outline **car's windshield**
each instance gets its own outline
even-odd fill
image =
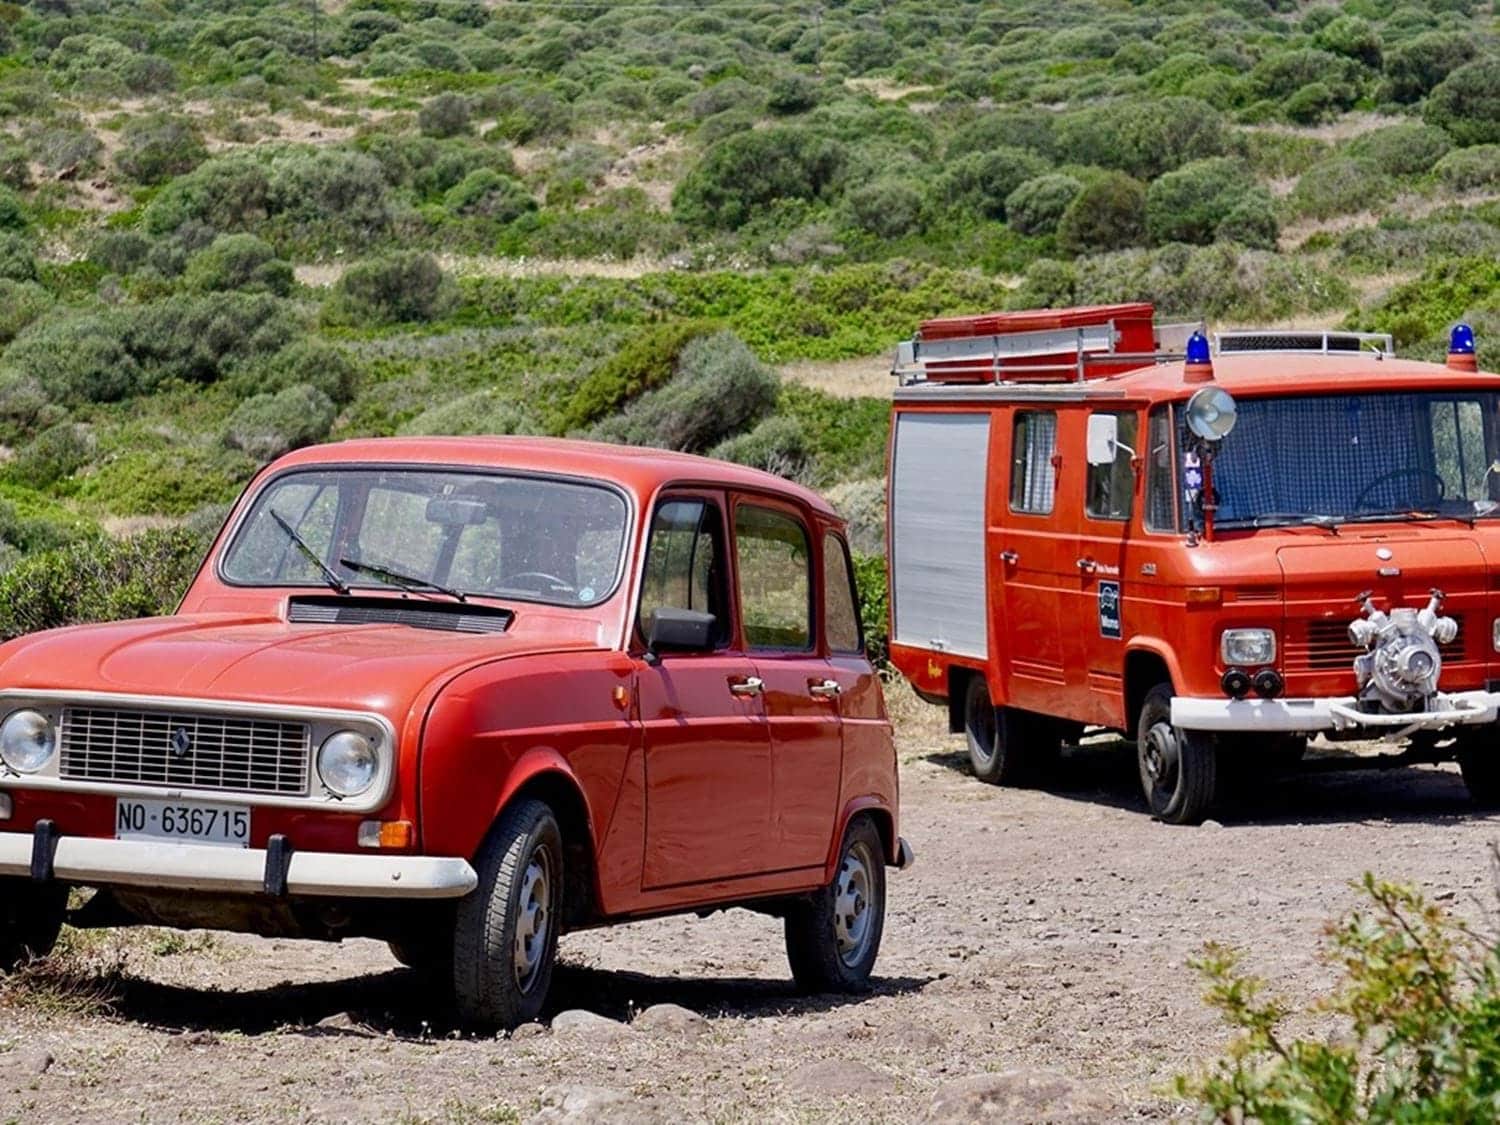
[[[1218,450],[1213,466],[1213,485],[1218,504],[1215,522],[1221,527],[1264,525],[1279,522],[1347,522],[1390,516],[1457,516],[1468,519],[1494,514],[1500,494],[1500,472],[1491,470],[1500,454],[1497,411],[1500,396],[1489,392],[1447,391],[1426,393],[1371,393],[1239,399],[1237,425]]]
[[[607,487],[560,480],[458,471],[363,468],[327,468],[290,472],[269,482],[261,491],[224,556],[220,572],[228,582],[243,585],[334,585],[409,590],[429,596],[488,596],[573,605],[594,604],[611,594],[619,573],[626,526],[626,504],[620,495]]]

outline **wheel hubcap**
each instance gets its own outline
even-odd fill
[[[516,983],[522,991],[527,991],[534,981],[543,962],[548,943],[550,924],[550,880],[546,854],[540,850],[533,854],[524,874],[518,899],[513,958],[513,965]]]
[[[987,697],[977,697],[972,705],[969,723],[976,756],[987,765],[996,755],[996,724],[993,708],[989,706]]]
[[[846,965],[855,966],[864,958],[873,934],[874,903],[873,897],[872,859],[865,843],[853,844],[845,855],[835,884],[834,927],[839,955]]]
[[[1150,728],[1142,752],[1142,763],[1144,771],[1155,789],[1169,793],[1175,789],[1179,764],[1179,753],[1176,735],[1170,726],[1164,723],[1157,723]]]

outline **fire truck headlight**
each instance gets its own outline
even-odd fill
[[[1255,666],[1272,664],[1276,657],[1276,637],[1274,631],[1269,629],[1228,629],[1221,636],[1221,656],[1225,665]]]

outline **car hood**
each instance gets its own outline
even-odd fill
[[[185,615],[52,630],[18,639],[0,648],[0,689],[87,691],[156,696],[278,703],[371,710],[396,717],[432,681],[493,660],[540,653],[598,648],[598,643],[581,638],[512,634],[461,634],[396,625],[334,625],[292,624],[278,618],[213,615]]]

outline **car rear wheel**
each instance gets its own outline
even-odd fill
[[[1137,738],[1137,756],[1141,782],[1150,812],[1156,818],[1171,824],[1196,824],[1202,821],[1215,797],[1217,766],[1217,750],[1211,737],[1200,732],[1186,731],[1172,725],[1170,718],[1172,690],[1169,684],[1158,684],[1149,691],[1141,709]]]
[[[54,949],[66,913],[67,887],[58,883],[37,884],[23,878],[0,879],[0,971],[8,972],[28,960],[47,956]]]
[[[792,905],[785,917],[785,935],[789,962],[798,987],[807,992],[851,992],[866,987],[879,951],[885,914],[885,884],[884,851],[879,835],[868,817],[852,819],[844,837],[834,878],[831,884]]]
[[[1012,708],[994,706],[991,702],[986,682],[982,676],[976,675],[969,678],[965,696],[965,732],[971,766],[976,777],[991,784],[1016,785],[1029,780],[1033,772],[1031,766],[1040,751],[1029,742],[1045,736],[1038,723],[1028,723],[1024,714]]]
[[[539,800],[525,800],[505,811],[495,825],[477,859],[478,887],[458,903],[453,945],[453,985],[458,1014],[467,1023],[488,1027],[511,1028],[536,1018],[545,1002],[552,976],[559,931],[563,868],[562,834],[550,806]]]

